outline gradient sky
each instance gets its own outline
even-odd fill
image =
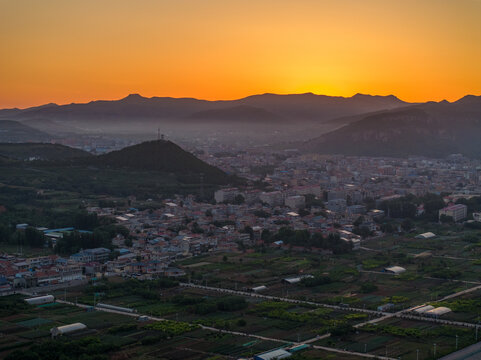
[[[394,94],[406,101],[455,100],[466,94],[481,94],[481,0],[243,0],[237,1],[217,0],[0,0],[0,107],[24,107],[51,102],[61,103],[84,102],[96,99],[117,99],[134,92],[149,96],[194,97],[208,99],[231,99],[264,92],[288,93],[313,92],[318,94],[350,96],[358,92],[383,95]]]

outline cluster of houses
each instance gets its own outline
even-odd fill
[[[457,191],[461,196],[469,196],[481,190],[481,174],[471,160],[461,159],[428,160],[422,158],[394,159],[336,156],[300,155],[286,157],[269,175],[251,180],[261,180],[268,185],[264,191],[251,187],[246,189],[230,188],[219,189],[215,194],[215,203],[197,202],[193,196],[177,197],[157,203],[154,210],[90,207],[88,211],[102,217],[109,217],[128,230],[128,236],[117,235],[112,241],[112,248],[84,249],[68,257],[54,256],[27,258],[21,255],[3,254],[0,258],[0,288],[38,286],[82,279],[101,274],[115,274],[145,278],[157,276],[182,276],[183,271],[172,266],[178,258],[216,251],[231,251],[264,243],[263,232],[276,233],[283,227],[323,234],[337,233],[342,241],[352,243],[353,251],[361,248],[361,238],[355,230],[363,227],[373,236],[382,236],[378,220],[385,216],[383,211],[366,205],[366,199],[373,199],[375,208],[381,203],[408,194],[422,195],[428,192]],[[468,208],[463,204],[450,205],[439,211],[439,216],[446,215],[457,221],[465,220]],[[67,232],[80,231],[70,227],[59,229],[38,228],[53,246]],[[274,159],[273,154],[247,154],[238,154],[238,164],[243,164],[243,156],[262,166]],[[268,245],[283,248],[288,246],[281,240]],[[418,236],[421,240],[435,235],[427,233]],[[19,232],[29,224],[17,224]],[[294,250],[305,250],[302,246],[288,247]],[[473,214],[475,221],[481,221],[481,215]],[[212,157],[213,162],[225,160]],[[242,169],[248,172],[247,164]],[[129,204],[136,201],[129,198]],[[447,199],[447,204],[455,199]]]

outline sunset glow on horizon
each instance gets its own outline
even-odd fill
[[[395,95],[405,101],[456,100],[467,94],[481,95],[481,0],[415,0],[397,1],[383,0],[299,1],[269,0],[252,1],[192,0],[162,1],[146,0],[72,1],[58,0],[0,0],[0,108],[35,106],[51,102],[60,104],[105,99],[119,99],[133,92],[148,97],[157,96],[192,97],[209,100],[238,98],[261,93],[312,93],[336,96],[351,96],[358,92],[375,95]]]

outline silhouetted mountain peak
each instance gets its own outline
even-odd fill
[[[130,94],[122,99],[121,100],[121,101],[126,102],[136,102],[144,100],[146,100],[149,98],[144,97],[137,93],[132,93],[134,94]]]
[[[471,95],[467,95],[454,102],[456,104],[461,104],[465,105],[470,104],[481,104],[481,96]]]
[[[357,93],[351,97],[354,99],[374,99],[374,98],[378,99],[382,99],[398,101],[402,101],[397,97],[391,94],[392,95],[385,95],[387,96],[379,95],[373,95],[367,94]]]
[[[0,111],[0,117],[7,117],[25,120],[39,117],[62,121],[80,121],[98,126],[109,126],[114,122],[117,127],[120,121],[127,124],[130,119],[134,119],[150,126],[151,121],[171,121],[175,119],[180,120],[178,124],[182,125],[180,121],[196,118],[209,121],[213,119],[226,120],[230,119],[274,124],[278,121],[286,125],[288,119],[294,119],[298,122],[311,122],[322,123],[334,118],[354,115],[400,107],[409,105],[394,96],[375,96],[358,94],[353,97],[348,97],[317,95],[309,92],[302,94],[277,94],[269,93],[249,96],[238,100],[227,100],[211,101],[186,98],[152,97],[148,98],[134,93],[127,96],[120,100],[99,100],[88,103],[66,105],[37,109]],[[241,106],[252,106],[247,108]]]

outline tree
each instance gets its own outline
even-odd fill
[[[29,245],[33,247],[40,247],[44,245],[45,243],[45,237],[43,232],[39,231],[32,227],[28,227],[25,229],[24,236],[24,240],[26,245]]]
[[[192,233],[197,234],[205,233],[204,232],[204,230],[199,226],[197,222],[194,222],[191,229]]]
[[[439,221],[442,223],[452,223],[450,224],[454,223],[454,220],[452,216],[448,216],[448,215],[443,214],[439,217]]]
[[[261,235],[261,239],[265,242],[269,242],[272,235],[271,234],[270,230],[266,229],[263,229]]]
[[[237,205],[241,205],[241,204],[245,203],[245,198],[240,194],[239,194],[235,196],[233,203]]]
[[[350,195],[348,194],[346,197],[346,204],[347,206],[351,206],[352,204],[352,199]]]
[[[374,284],[366,282],[361,285],[360,291],[363,293],[370,293],[378,290],[378,287]]]
[[[364,220],[363,216],[360,216],[354,221],[353,225],[359,227],[364,221]]]
[[[366,238],[371,235],[371,232],[367,226],[362,226],[358,228],[355,228],[353,231],[353,232],[358,235],[359,235],[363,238]]]
[[[353,326],[346,323],[344,323],[330,329],[330,332],[332,336],[337,336],[342,337],[351,333],[355,331],[355,329]]]
[[[243,327],[246,326],[247,323],[246,322],[244,319],[239,319],[237,322],[237,326]]]
[[[414,224],[411,219],[405,219],[401,224],[402,229],[407,232],[408,232],[413,229],[414,225]]]
[[[11,234],[10,230],[9,230],[8,226],[1,224],[0,225],[0,242],[5,242],[5,243],[9,242]]]
[[[255,216],[265,218],[271,217],[269,216],[271,215],[267,212],[263,210],[256,210],[254,213]]]
[[[253,240],[254,236],[254,232],[252,228],[253,227],[251,227],[247,225],[239,232],[244,233],[246,233],[250,235],[250,239]]]
[[[381,225],[381,230],[386,233],[392,233],[394,232],[394,228],[392,224],[390,223],[385,223]]]
[[[324,204],[322,200],[317,198],[314,194],[306,194],[305,197],[305,202],[306,208],[311,209],[311,207],[315,206],[318,207],[324,207]]]
[[[298,212],[301,217],[303,217],[309,215],[310,215],[310,214],[309,210],[305,209],[299,209],[299,211]]]

